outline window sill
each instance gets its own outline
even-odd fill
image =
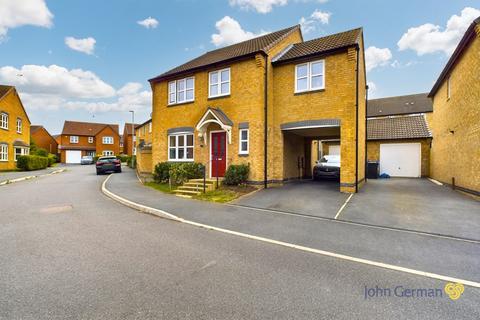
[[[214,100],[223,98],[227,98],[230,97],[231,94],[225,94],[227,95],[222,95],[210,97],[209,96],[207,100],[209,101],[210,100]]]
[[[8,128],[0,127],[0,129],[7,131],[9,131],[9,129]]]
[[[177,160],[170,159],[169,158],[168,162],[183,163],[181,162],[194,162],[194,159]]]
[[[238,156],[241,157],[247,157],[250,155],[247,153],[239,153]]]
[[[298,95],[308,94],[311,93],[323,92],[326,90],[323,88],[321,89],[317,89],[305,91],[295,92],[294,93],[295,96]]]
[[[195,102],[194,100],[190,101],[189,101],[177,103],[167,104],[167,107],[173,107],[182,105],[191,104]]]

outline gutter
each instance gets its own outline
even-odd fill
[[[355,167],[355,193],[359,192],[358,191],[358,136],[359,114],[359,96],[358,98],[359,92],[359,48],[358,44],[355,48],[356,52],[356,145],[355,152],[356,156]]]
[[[267,189],[268,185],[267,181],[268,181],[267,165],[268,161],[268,54],[265,53],[264,57],[265,61],[264,78],[264,119],[265,117],[264,124],[264,188]]]

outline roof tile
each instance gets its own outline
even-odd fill
[[[107,124],[99,123],[83,122],[69,121],[65,121],[64,126],[62,131],[62,135],[69,135],[90,136],[94,136],[102,130],[107,126],[110,126],[118,135],[119,129],[118,124]]]
[[[423,138],[427,138],[431,137],[431,133],[429,129],[424,115],[414,115],[410,116],[400,116],[392,117],[372,118],[367,120],[367,140],[383,140],[402,139]]]
[[[433,111],[433,101],[428,97],[428,93],[420,93],[422,94],[417,94],[384,98],[374,99],[368,100],[367,118],[368,117],[385,116],[431,112]]]

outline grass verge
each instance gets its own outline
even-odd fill
[[[174,185],[170,188],[170,184],[166,183],[146,182],[145,185],[152,188],[165,193],[173,194],[173,190],[174,190],[178,187]]]
[[[227,186],[221,185],[218,189],[204,193],[194,196],[195,199],[206,201],[222,203],[226,203],[231,201],[239,197],[254,191],[258,189],[251,186]]]

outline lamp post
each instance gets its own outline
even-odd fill
[[[132,131],[132,156],[133,158],[135,147],[135,137],[134,120],[134,110],[131,110],[128,112],[132,113],[132,121],[131,125]],[[128,137],[127,138],[128,140]]]

